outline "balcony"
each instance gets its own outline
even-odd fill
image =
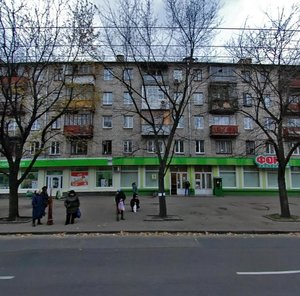
[[[65,80],[66,84],[70,84],[75,85],[73,84],[86,85],[95,85],[96,80],[94,75],[92,74],[85,74],[79,75],[81,74],[78,74],[74,75],[67,75],[65,76]]]
[[[287,106],[286,113],[287,114],[300,114],[300,103],[291,103]]]
[[[209,102],[209,112],[212,114],[234,114],[238,109],[238,100],[236,99],[224,99],[226,100],[218,99],[211,99]]]
[[[66,137],[80,137],[89,138],[93,137],[93,125],[66,125],[64,126],[64,130],[63,132]]]
[[[213,137],[225,137],[230,138],[237,137],[238,135],[238,126],[236,125],[211,125],[210,128],[210,136]]]
[[[5,115],[3,114],[10,116],[14,116],[18,115],[25,114],[25,109],[23,105],[24,104],[19,103],[18,102],[14,108],[13,108],[11,104],[5,104],[5,102],[0,102],[0,115]]]
[[[158,85],[162,84],[167,85],[168,83],[168,76],[166,75],[152,75],[146,74],[144,75],[143,76],[144,84],[147,85]]]
[[[168,125],[164,124],[156,127],[157,131],[157,134],[160,136],[169,136],[170,132],[170,125]],[[147,124],[142,124],[142,128],[141,133],[142,136],[154,136],[154,134],[152,126]]]
[[[299,141],[300,137],[300,127],[287,127],[283,128],[283,136],[288,139],[298,139]]]
[[[73,99],[70,103],[68,107],[69,110],[79,110],[77,111],[85,110],[94,111],[95,109],[95,100],[93,99]]]

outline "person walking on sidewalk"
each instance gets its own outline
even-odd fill
[[[185,196],[189,196],[190,194],[190,183],[187,179],[184,184],[185,192]]]
[[[41,218],[43,217],[45,209],[44,208],[43,198],[39,192],[35,192],[33,195],[32,200],[32,226],[35,227],[36,225],[36,221],[37,219],[37,224],[39,225],[43,224],[41,222]]]
[[[78,196],[75,192],[74,190],[70,190],[68,194],[64,203],[66,210],[66,220],[65,225],[72,224],[74,224],[74,221],[77,216],[77,213],[79,209],[80,203]]]
[[[125,208],[125,204],[126,196],[124,192],[120,189],[121,190],[117,190],[115,197],[116,209],[117,221],[119,221],[119,215],[121,216],[121,220],[125,220],[124,215]]]
[[[44,213],[43,215],[44,217],[46,213],[46,209],[48,205],[49,201],[49,196],[47,192],[47,186],[43,186],[42,189],[41,193],[40,194],[42,198],[43,202],[44,209]]]

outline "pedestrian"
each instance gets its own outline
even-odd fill
[[[68,193],[68,194],[64,203],[66,210],[66,220],[65,225],[71,224],[75,224],[74,223],[75,218],[78,216],[79,206],[80,208],[80,202],[78,196],[74,190],[70,190]]]
[[[43,199],[40,193],[35,191],[32,198],[32,226],[35,227],[36,225],[36,219],[37,221],[37,225],[41,225],[41,218],[43,217],[44,211],[45,210],[44,207]]]
[[[189,196],[190,194],[190,183],[187,179],[184,184],[185,192],[185,196]]]
[[[137,187],[136,182],[133,182],[132,184],[132,188],[133,194],[137,194]]]
[[[137,211],[140,207],[140,202],[138,198],[138,196],[135,192],[133,195],[133,197],[130,202],[131,210],[133,212],[137,212]]]
[[[42,198],[43,202],[44,210],[43,215],[44,217],[46,213],[46,209],[48,205],[49,201],[49,196],[47,192],[47,186],[43,186],[42,189],[41,193],[40,194]]]
[[[119,214],[121,218],[121,220],[125,220],[124,216],[125,206],[126,195],[125,194],[120,188],[119,190],[117,190],[115,197],[116,209],[117,221],[119,221]]]

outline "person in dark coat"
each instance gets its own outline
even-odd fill
[[[70,224],[74,224],[74,221],[77,216],[77,213],[79,209],[80,203],[79,199],[77,195],[74,190],[70,190],[68,194],[64,203],[64,204],[66,208],[66,220],[65,225]]]
[[[35,227],[36,225],[36,221],[37,219],[37,224],[40,225],[42,224],[41,221],[42,216],[43,218],[44,212],[44,206],[43,199],[40,193],[36,192],[35,192],[32,198],[32,226]]]
[[[120,220],[119,218],[119,214],[121,216],[121,220],[123,220],[125,220],[124,215],[125,208],[125,204],[126,196],[124,192],[121,189],[117,191],[115,197],[116,208],[117,220],[118,221]]]
[[[40,194],[43,200],[44,210],[43,216],[44,215],[46,214],[46,209],[48,205],[49,201],[49,196],[47,192],[47,186],[43,186],[42,189],[41,193]]]
[[[138,198],[138,196],[135,192],[133,195],[133,197],[130,202],[131,210],[132,212],[136,212],[140,207],[140,202]],[[136,207],[134,210],[135,205]]]

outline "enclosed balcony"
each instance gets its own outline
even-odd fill
[[[95,109],[95,100],[93,99],[73,99],[68,106],[68,109],[71,110],[80,110],[78,111],[87,110],[94,111]]]
[[[14,105],[13,107],[12,104],[7,104],[4,102],[0,102],[0,115],[4,115],[4,114],[9,116],[13,116],[25,114],[25,109],[23,104],[21,103],[16,103],[15,107]]]
[[[65,125],[64,128],[64,135],[67,137],[80,137],[89,138],[93,137],[93,125]]]
[[[300,103],[296,102],[298,103],[291,103],[287,106],[286,113],[286,114],[295,115],[299,115],[300,113]]]
[[[73,85],[71,84],[88,85],[95,85],[96,81],[96,79],[94,75],[92,74],[77,74],[75,75],[67,75],[65,76],[65,80],[66,84]]]
[[[283,130],[283,134],[285,138],[290,139],[295,139],[299,140],[300,138],[300,127],[285,127]]]
[[[236,125],[211,125],[210,128],[210,136],[213,137],[220,137],[233,138],[238,136],[238,126]]]

